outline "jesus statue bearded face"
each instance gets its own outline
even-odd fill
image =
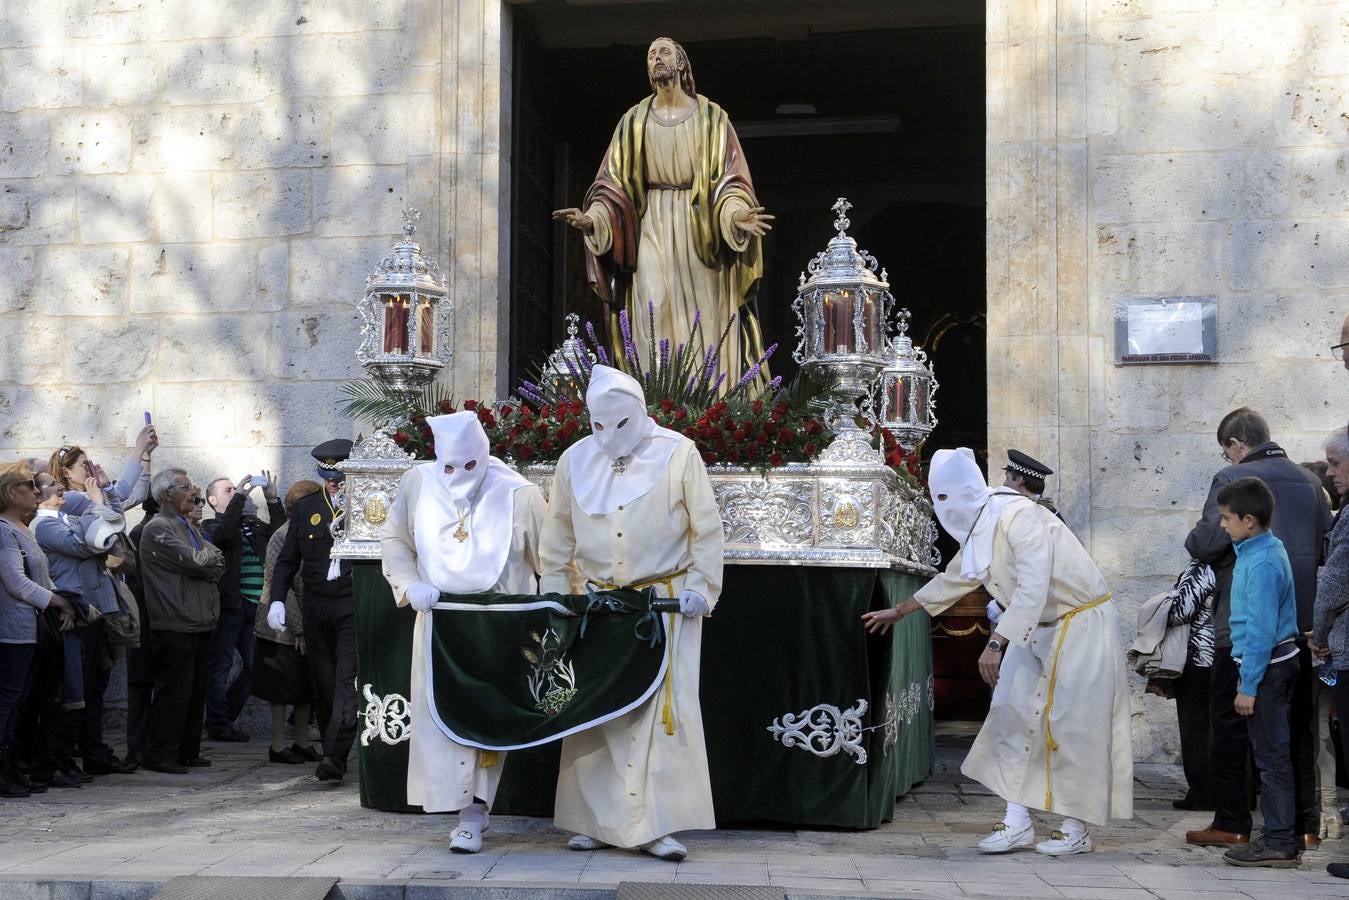
[[[690,96],[694,96],[691,68],[686,53],[678,43],[669,38],[661,37],[654,40],[649,47],[647,57],[648,78],[653,92],[662,87],[666,87],[677,81],[684,92]]]

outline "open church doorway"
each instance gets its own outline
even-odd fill
[[[621,115],[649,91],[644,60],[651,39],[666,35],[681,43],[689,55],[698,91],[724,107],[739,135],[760,202],[777,219],[764,245],[764,275],[756,296],[764,344],[780,343],[771,370],[790,378],[796,322],[790,307],[799,273],[833,234],[831,205],[841,195],[853,202],[851,234],[888,269],[892,293],[913,315],[910,334],[929,352],[940,386],[936,401],[940,425],[928,442],[925,457],[938,447],[964,445],[986,457],[985,272],[985,5],[969,0],[936,4],[912,0],[592,0],[512,0],[510,138],[512,151],[510,384],[529,377],[564,337],[563,316],[572,311],[603,329],[609,317],[588,286],[580,234],[551,219],[552,209],[580,205]],[[974,671],[979,633],[961,618],[957,626],[933,632],[938,675],[938,719],[983,718],[988,696]]]

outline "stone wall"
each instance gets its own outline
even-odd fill
[[[1294,460],[1318,459],[1323,436],[1349,416],[1349,380],[1327,351],[1349,306],[1349,7],[1345,3],[1197,0],[990,0],[988,7],[988,288],[991,457],[1014,445],[1043,458],[1060,473],[1053,487],[1070,523],[1092,551],[1120,600],[1130,640],[1137,605],[1170,583],[1185,562],[1182,541],[1202,505],[1212,475],[1222,464],[1213,431],[1224,412],[1244,404],[1261,410]],[[1115,367],[1111,311],[1119,295],[1213,294],[1219,302],[1218,365]],[[1138,758],[1174,757],[1178,748],[1172,705],[1137,693],[1134,706]]]
[[[447,272],[459,310],[452,386],[459,397],[495,395],[500,387],[506,234],[510,35],[502,0],[167,0],[4,0],[0,10],[0,456],[46,455],[61,444],[79,443],[109,462],[120,460],[149,409],[164,440],[156,462],[184,464],[196,480],[274,468],[288,481],[311,471],[307,448],[325,436],[350,434],[352,426],[335,412],[339,382],[360,373],[352,355],[358,338],[354,308],[369,272],[391,245],[407,204],[425,211],[418,239]]]

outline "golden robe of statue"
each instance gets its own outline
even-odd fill
[[[559,210],[553,215],[585,233],[588,277],[598,296],[615,310],[627,309],[632,326],[632,337],[643,364],[651,347],[667,339],[672,347],[688,342],[697,312],[704,322],[691,350],[705,354],[734,314],[738,319],[721,348],[719,363],[725,391],[762,355],[762,341],[755,318],[745,306],[762,274],[762,237],[773,219],[759,208],[741,145],[725,111],[695,91],[686,55],[676,43],[663,37],[652,43],[647,62],[654,93],[632,107],[621,119],[581,209]]]

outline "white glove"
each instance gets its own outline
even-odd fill
[[[440,591],[435,586],[419,582],[415,582],[407,588],[405,595],[413,609],[419,612],[427,612],[433,608],[440,598]]]
[[[275,631],[284,631],[286,626],[286,619],[285,606],[284,602],[272,601],[269,606],[266,619],[269,627]]]
[[[691,590],[682,590],[679,596],[680,611],[685,617],[694,618],[705,616],[709,614],[710,608],[705,598],[698,592]]]

